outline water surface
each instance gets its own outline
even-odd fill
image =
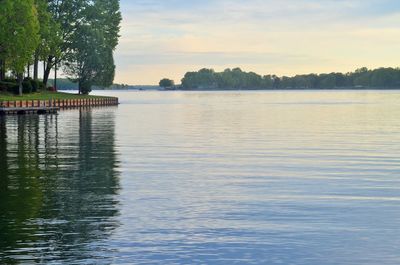
[[[102,92],[120,97],[122,105],[117,107],[61,111],[59,115],[6,117],[0,118],[0,264],[308,264],[400,264],[400,92],[392,91],[285,91],[281,92]]]

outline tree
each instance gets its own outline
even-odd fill
[[[7,33],[6,29],[7,25],[7,20],[5,14],[7,14],[12,8],[11,6],[12,2],[10,1],[0,0],[0,81],[4,80],[5,76],[6,69],[5,68],[6,47],[5,47],[7,39]]]
[[[2,18],[0,21],[1,28],[0,41],[2,60],[6,61],[11,70],[14,71],[17,76],[19,85],[19,94],[22,95],[22,82],[24,69],[25,67],[31,59],[39,41],[39,23],[37,15],[37,11],[34,0],[2,0],[0,4],[0,17]]]
[[[254,72],[247,72],[243,71],[239,68],[227,69],[222,72],[215,72],[211,69],[202,69],[197,72],[187,72],[182,80],[182,85],[183,89],[232,89],[323,89],[346,88],[354,87],[355,88],[363,87],[386,88],[400,88],[400,68],[381,68],[373,70],[369,70],[365,68],[358,69],[354,72],[344,74],[340,73],[319,74],[297,75],[293,77],[284,76],[280,77],[273,75],[266,75],[262,77]]]
[[[60,30],[60,26],[58,20],[54,19],[50,10],[48,0],[35,0],[36,7],[38,11],[38,17],[40,29],[39,30],[39,45],[35,51],[33,63],[34,68],[33,79],[38,80],[38,65],[40,59],[44,61],[51,55],[60,56],[60,49],[62,42]],[[47,79],[45,83],[47,85]]]
[[[41,55],[44,65],[43,82],[46,87],[51,70],[57,65],[66,60],[70,52],[70,47],[74,37],[74,33],[78,24],[81,19],[79,15],[81,14],[87,0],[47,0],[48,4],[48,10],[51,15],[51,18],[49,26],[49,35],[45,36],[47,48]]]
[[[64,70],[70,77],[70,79],[78,83],[79,87],[79,93],[86,94],[90,93],[92,85],[102,86],[106,87],[112,85],[115,74],[115,66],[113,57],[113,53],[118,43],[120,24],[122,18],[120,13],[118,0],[97,0],[93,1],[75,0],[69,0],[79,2],[79,9],[74,19],[79,22],[73,23],[74,28],[69,36],[69,41],[65,45],[65,55]]]
[[[121,18],[119,0],[0,0],[0,80],[4,79],[6,70],[11,70],[18,78],[20,85],[20,94],[23,75],[26,65],[30,66],[33,60],[34,70],[34,79],[38,78],[38,60],[44,60],[44,69],[43,83],[47,84],[50,72],[53,67],[62,64],[71,79],[79,83],[80,92],[86,94],[90,92],[92,85],[107,87],[113,84],[115,73],[115,66],[113,54],[118,43]]]
[[[165,88],[171,87],[174,86],[174,81],[166,78],[163,79],[159,82],[159,86]]]

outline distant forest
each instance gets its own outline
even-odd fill
[[[352,89],[366,89],[370,88],[379,89],[391,89],[400,88],[400,68],[382,68],[371,70],[364,68],[360,68],[353,72],[345,73],[313,74],[301,75],[297,75],[293,77],[270,75],[262,76],[253,72],[247,72],[243,71],[239,68],[227,69],[222,72],[216,72],[212,69],[202,69],[197,72],[187,72],[182,80],[182,89],[187,90],[215,90],[219,89],[223,90],[250,89],[258,90],[267,89],[343,89],[347,88]]]

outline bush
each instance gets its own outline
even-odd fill
[[[17,80],[14,78],[6,78],[2,81],[4,82],[11,83],[17,83]]]
[[[23,93],[32,93],[32,89],[33,90],[32,84],[30,80],[26,80],[28,81],[23,81],[22,84],[23,89]]]
[[[39,82],[39,90],[44,91],[46,90],[46,86],[43,82]]]
[[[32,88],[32,92],[36,92],[40,90],[40,84],[41,82],[37,80],[31,80],[30,83],[31,81]]]
[[[3,91],[7,91],[7,89],[15,85],[15,83],[7,82],[0,81],[0,90]]]
[[[16,82],[6,82],[9,80],[1,82],[0,83],[0,91],[4,92],[15,93],[13,94],[18,94],[18,86]]]

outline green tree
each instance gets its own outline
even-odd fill
[[[35,0],[36,7],[38,11],[39,28],[39,44],[35,52],[34,57],[34,70],[33,77],[36,81],[38,78],[38,66],[39,60],[45,61],[49,56],[54,55],[55,58],[60,55],[60,50],[62,43],[59,21],[54,18],[50,12],[49,3],[47,0]],[[47,85],[47,79],[45,83]]]
[[[171,87],[174,86],[174,81],[170,79],[165,78],[163,79],[159,82],[159,86],[165,88]]]
[[[12,2],[10,1],[0,0],[0,81],[4,80],[5,76],[6,68],[5,69],[6,49],[7,33],[6,29],[7,25],[7,20],[5,14],[7,14],[12,8]]]
[[[73,43],[74,33],[81,20],[80,14],[82,13],[82,10],[86,4],[87,0],[47,0],[48,10],[51,16],[48,33],[50,34],[44,36],[45,42],[45,49],[39,54],[39,59],[43,60],[45,67],[43,77],[43,83],[47,86],[51,70],[57,65],[66,60],[70,52],[71,43]]]
[[[120,8],[118,0],[98,0],[92,1],[74,0],[79,3],[79,9],[74,19],[80,23],[73,23],[75,28],[70,36],[70,42],[66,43],[66,53],[64,65],[64,69],[73,81],[77,82],[79,86],[79,93],[86,94],[90,93],[92,85],[107,87],[113,84],[115,73],[115,65],[113,57],[113,53],[118,43],[121,18]]]
[[[258,89],[324,89],[347,88],[355,88],[372,87],[376,89],[393,88],[400,88],[400,68],[380,68],[373,70],[369,70],[364,67],[352,72],[344,74],[342,73],[317,74],[297,75],[293,77],[284,76],[279,77],[275,75],[266,75],[262,77],[255,73],[242,71],[240,68],[231,69],[227,69],[222,72],[215,72],[211,69],[202,69],[197,72],[187,72],[182,80],[182,85],[183,89]]]
[[[363,68],[358,69],[353,73],[350,75],[353,81],[353,85],[357,87],[369,87],[371,84],[371,70],[370,72],[367,68],[363,67]]]
[[[25,67],[31,59],[34,52],[38,45],[39,39],[39,24],[36,6],[33,0],[2,0],[0,4],[0,17],[2,18],[0,22],[1,28],[0,41],[2,60],[6,61],[11,70],[17,75],[19,84],[19,94],[22,95],[22,82],[24,69]]]

